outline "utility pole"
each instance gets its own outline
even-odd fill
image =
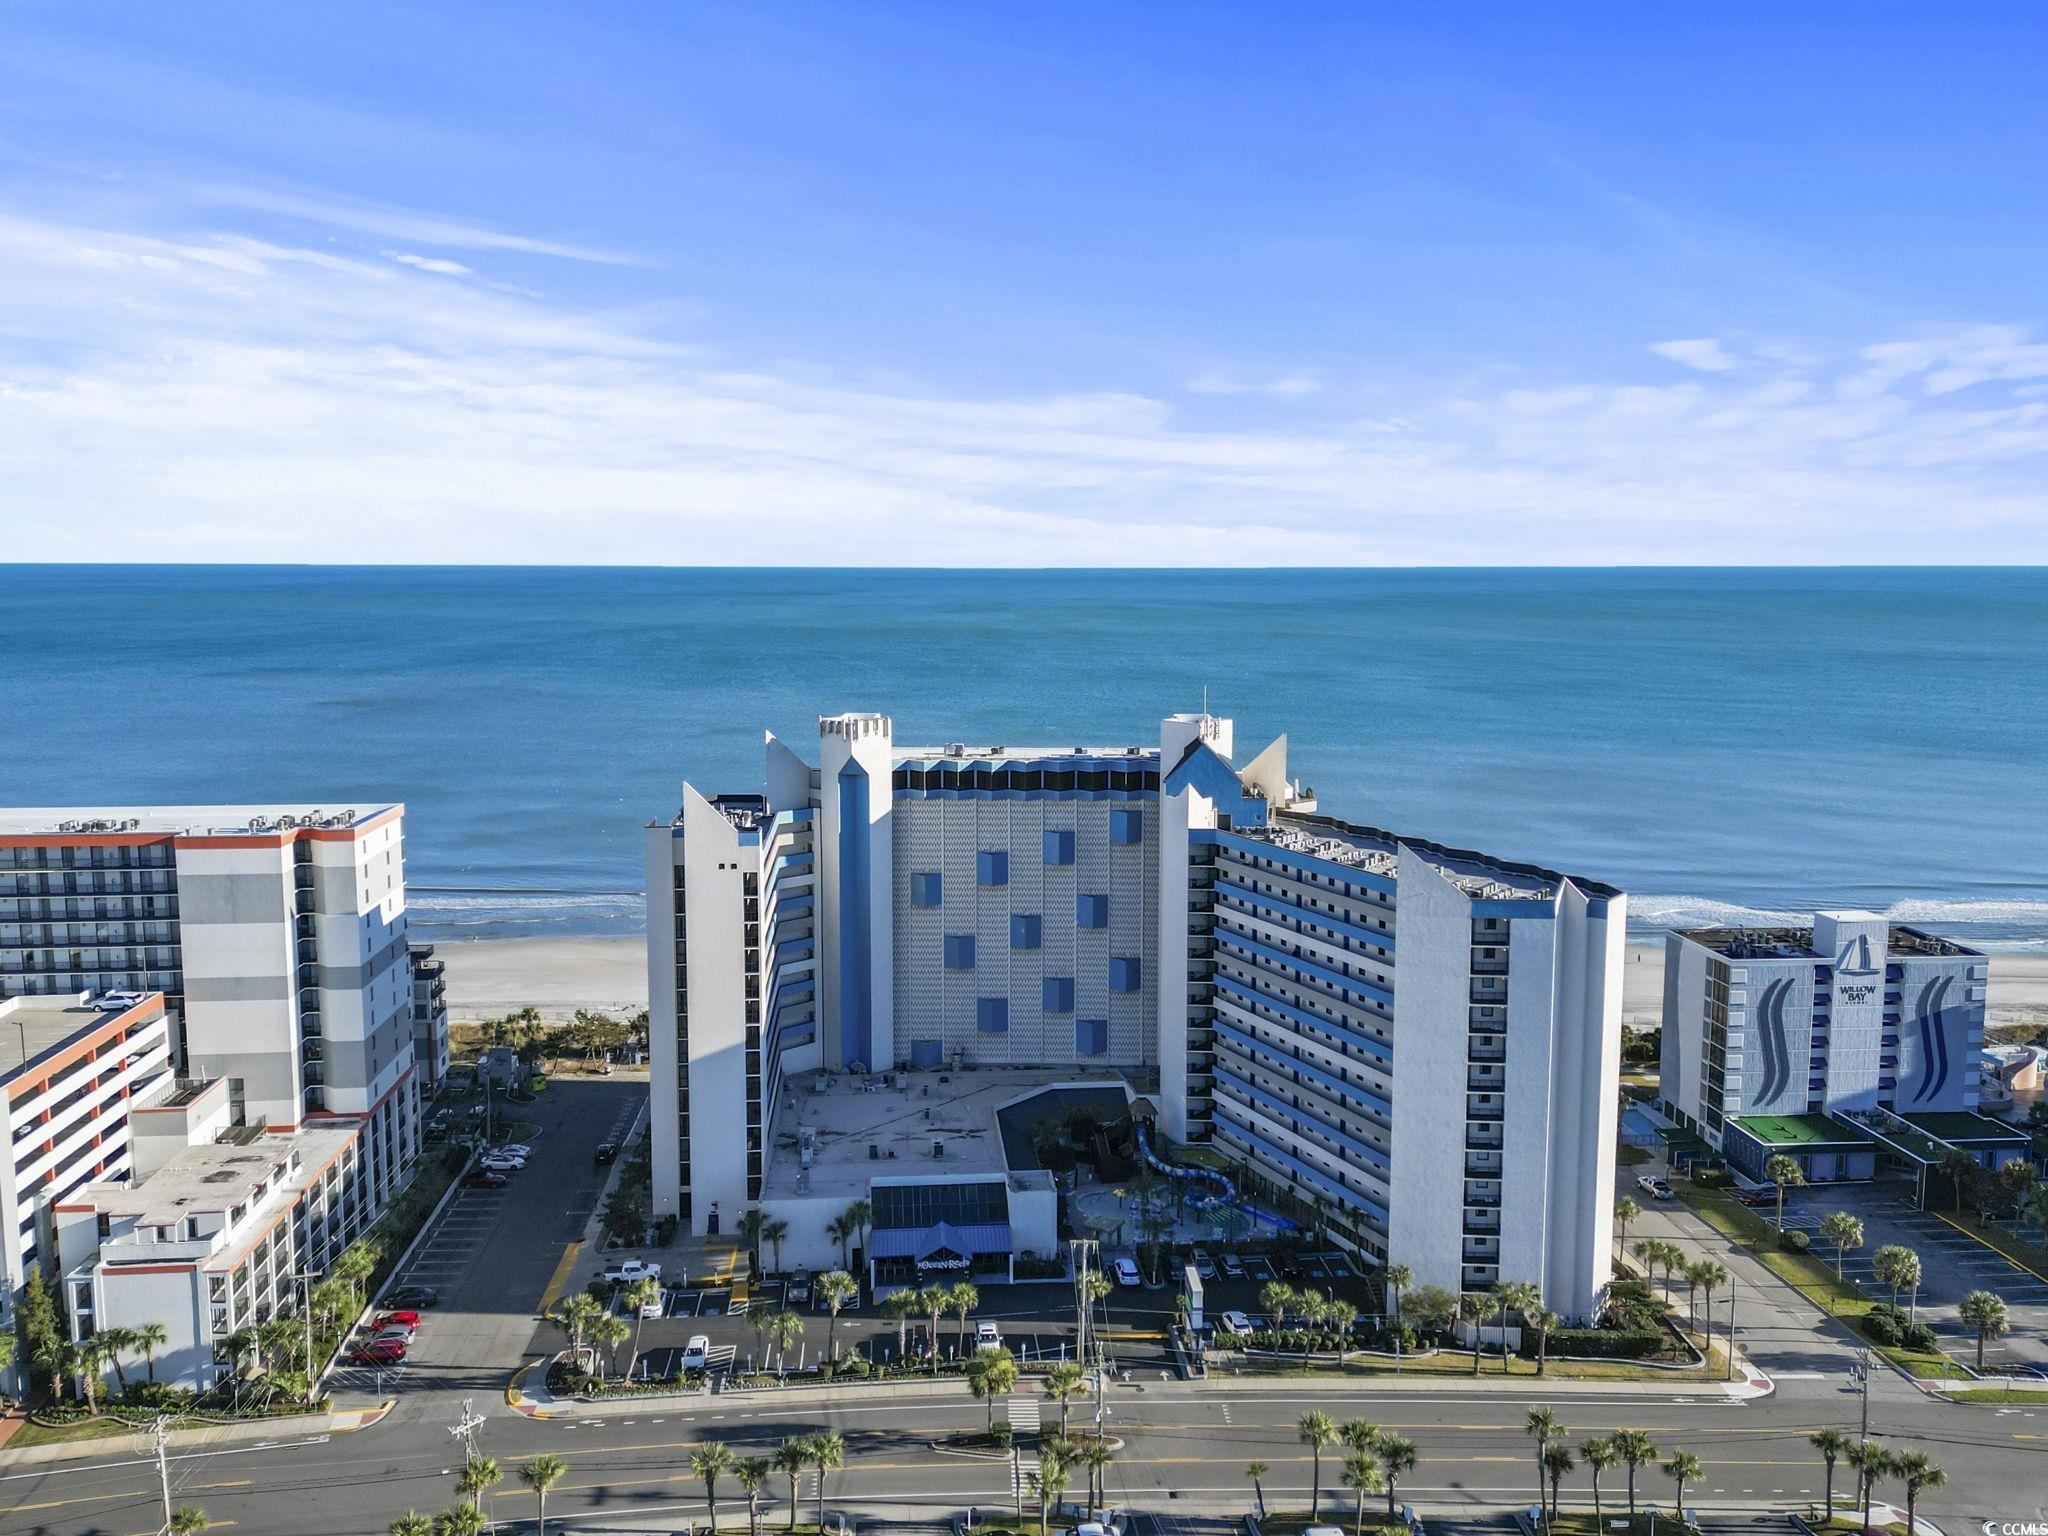
[[[1070,1244],[1075,1281],[1077,1309],[1077,1358],[1086,1366],[1092,1358],[1095,1384],[1097,1441],[1102,1435],[1102,1421],[1106,1410],[1102,1358],[1099,1346],[1092,1347],[1090,1338],[1092,1309],[1089,1279],[1089,1259],[1099,1255],[1099,1239],[1071,1239]]]
[[[301,1282],[301,1294],[307,1382],[306,1401],[309,1409],[315,1400],[316,1378],[313,1344],[311,1289],[317,1272],[309,1270],[294,1271],[293,1277]]]
[[[1736,1325],[1735,1318],[1737,1282],[1731,1273],[1729,1288],[1729,1310],[1727,1343],[1728,1365],[1726,1380],[1733,1382],[1735,1378]]]
[[[1869,1367],[1870,1351],[1866,1346],[1858,1350],[1858,1363],[1852,1371],[1860,1383],[1861,1395],[1861,1427],[1858,1440],[1867,1441],[1869,1437],[1869,1397],[1870,1371]]]
[[[168,1467],[168,1416],[159,1413],[153,1425],[153,1448],[158,1470],[165,1531],[171,1530],[173,1512]]]
[[[472,1400],[466,1398],[462,1405],[462,1416],[450,1430],[451,1435],[462,1446],[466,1460],[478,1457],[477,1431],[486,1423],[484,1419],[473,1411]]]

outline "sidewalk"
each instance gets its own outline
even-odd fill
[[[357,1431],[378,1422],[393,1404],[388,1400],[373,1407],[215,1425],[172,1431],[168,1442],[173,1453],[240,1445],[250,1446],[323,1443],[334,1434]],[[142,1429],[129,1433],[33,1447],[11,1447],[0,1452],[0,1465],[12,1467],[90,1460],[146,1459],[154,1453],[151,1431]]]

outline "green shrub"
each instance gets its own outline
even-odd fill
[[[1791,1227],[1780,1234],[1780,1244],[1786,1251],[1794,1253],[1806,1253],[1810,1246],[1810,1239],[1805,1231]]]
[[[1918,1353],[1935,1353],[1939,1351],[1939,1342],[1934,1330],[1924,1323],[1913,1322],[1908,1324],[1904,1330],[1903,1341],[1906,1348]]]
[[[1897,1347],[1903,1343],[1904,1328],[1892,1311],[1874,1309],[1862,1319],[1862,1329],[1873,1342],[1886,1347]]]
[[[1549,1335],[1548,1353],[1553,1356],[1584,1356],[1600,1358],[1641,1359],[1662,1352],[1668,1341],[1664,1334],[1653,1329],[1586,1328],[1560,1328]]]

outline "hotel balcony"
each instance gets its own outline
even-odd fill
[[[1505,1145],[1503,1137],[1499,1131],[1488,1132],[1476,1130],[1468,1130],[1465,1139],[1465,1146],[1468,1151],[1501,1151]]]
[[[1469,1002],[1476,1005],[1506,1005],[1508,998],[1507,984],[1504,977],[1499,978],[1474,976],[1471,980]]]

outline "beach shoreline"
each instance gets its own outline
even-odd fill
[[[579,1008],[623,1017],[636,1013],[649,1005],[645,940],[640,937],[553,937],[437,941],[435,954],[446,962],[446,983],[451,1019],[458,1022],[503,1015],[531,1005],[550,1018],[567,1018]],[[1992,951],[1988,1025],[2048,1024],[2048,953]],[[1663,952],[1661,943],[1630,943],[1624,980],[1624,1021],[1634,1027],[1654,1027],[1661,1021]]]

